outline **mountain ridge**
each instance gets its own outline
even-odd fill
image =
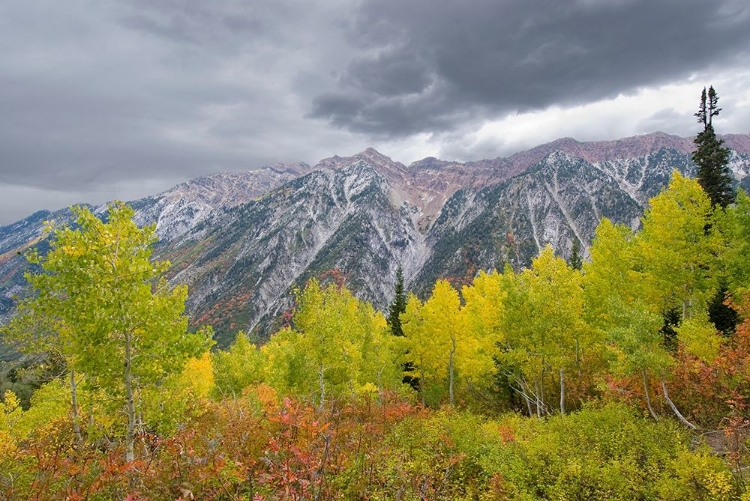
[[[331,156],[312,166],[303,163],[275,165],[242,173],[223,173],[190,180],[164,192],[132,202],[139,224],[155,224],[160,238],[155,254],[173,264],[168,276],[172,283],[186,283],[190,291],[188,306],[193,325],[214,324],[220,345],[225,346],[237,330],[256,330],[261,340],[277,326],[278,318],[293,304],[292,291],[314,277],[343,283],[382,310],[390,300],[396,267],[403,267],[407,286],[425,297],[437,278],[448,278],[457,287],[471,280],[479,270],[524,266],[548,243],[566,258],[577,240],[585,253],[599,220],[604,217],[636,227],[646,202],[666,185],[673,169],[692,175],[692,140],[661,133],[590,143],[563,138],[508,157],[463,163],[428,157],[405,166],[371,147],[350,157]],[[22,291],[24,259],[16,253],[34,245],[43,247],[41,221],[70,218],[68,209],[55,212],[41,211],[0,230],[0,316],[10,312],[11,296]],[[750,181],[750,134],[731,136],[726,142],[736,146],[729,163],[739,183]]]

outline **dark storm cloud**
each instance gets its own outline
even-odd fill
[[[342,78],[342,83],[347,86],[366,89],[381,96],[387,97],[401,95],[422,94],[432,81],[425,58],[413,53],[405,53],[401,51],[391,50],[379,54],[371,59],[359,59],[352,63]]]
[[[425,0],[365,0],[349,32],[350,42],[365,52],[348,62],[335,91],[323,93],[314,100],[311,115],[350,130],[392,137],[417,132],[438,132],[453,129],[465,121],[543,109],[550,106],[580,104],[686,78],[698,70],[746,61],[750,48],[750,7],[745,0],[579,0],[471,0],[464,2]]]

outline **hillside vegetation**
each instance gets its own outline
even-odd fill
[[[20,303],[18,314],[2,333],[24,352],[42,357],[34,393],[23,399],[21,378],[7,383],[0,409],[0,499],[234,499],[263,500],[340,499],[591,500],[747,500],[748,414],[750,396],[750,197],[740,191],[734,203],[714,206],[697,181],[675,172],[667,189],[650,200],[639,231],[601,219],[587,261],[573,267],[547,246],[526,269],[482,272],[460,290],[439,279],[426,299],[395,297],[389,320],[333,279],[323,283],[311,278],[296,294],[295,309],[276,320],[283,326],[260,347],[241,332],[228,350],[211,350],[210,330],[190,332],[184,309],[186,290],[170,287],[160,277],[169,264],[151,260],[154,227],[140,229],[132,222],[133,210],[122,204],[111,205],[107,223],[79,208],[77,227],[54,230],[49,254],[28,256],[40,269],[27,277],[37,293]],[[394,314],[403,335],[393,335]]]

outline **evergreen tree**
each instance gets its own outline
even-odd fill
[[[708,92],[704,87],[698,111],[695,115],[699,123],[704,125],[704,130],[698,134],[694,141],[697,147],[693,155],[693,160],[698,166],[698,181],[711,200],[712,206],[720,206],[725,208],[735,202],[735,195],[732,184],[732,176],[728,166],[728,160],[729,150],[722,146],[724,141],[717,138],[712,125],[712,117],[717,116],[721,110],[718,106],[718,96],[713,87],[709,87]],[[739,317],[736,311],[724,303],[727,291],[726,286],[722,285],[711,300],[708,306],[710,319],[719,330],[726,335],[732,334],[739,321]]]
[[[692,156],[693,161],[697,164],[698,168],[697,178],[700,185],[709,196],[713,206],[725,207],[734,202],[734,193],[731,173],[728,166],[729,149],[722,146],[724,141],[716,137],[712,124],[712,118],[719,115],[721,110],[718,106],[718,96],[713,87],[709,87],[708,91],[704,88],[701,97],[699,111],[694,115],[698,118],[698,122],[704,126],[704,130],[697,135],[694,141],[697,147]]]
[[[396,274],[396,280],[394,290],[394,297],[389,306],[389,311],[387,320],[391,330],[391,333],[395,336],[404,336],[401,323],[400,315],[406,311],[406,295],[404,291],[404,287],[403,272],[401,266],[398,266]]]
[[[574,238],[571,254],[569,258],[568,263],[570,267],[577,270],[581,270],[583,265],[583,258],[581,252],[581,248],[580,241],[576,238]]]
[[[401,315],[406,311],[407,298],[404,290],[403,271],[399,264],[396,274],[396,280],[394,288],[394,297],[389,306],[387,321],[388,325],[393,336],[401,337],[405,336],[402,327]],[[402,382],[409,385],[418,392],[420,383],[418,377],[414,375],[414,364],[410,361],[406,361],[402,367],[404,375],[403,374]]]
[[[726,303],[726,301],[729,290],[728,286],[722,282],[708,305],[708,310],[709,320],[715,325],[716,329],[726,336],[730,336],[734,334],[737,326],[741,320],[739,313],[732,307]]]

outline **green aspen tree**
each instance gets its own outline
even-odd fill
[[[458,293],[446,280],[439,280],[435,285],[431,296],[425,303],[423,309],[423,316],[428,331],[433,338],[433,345],[435,349],[433,356],[437,365],[443,364],[444,373],[447,377],[449,400],[451,406],[455,406],[455,392],[458,350],[460,345],[466,341],[466,330],[463,324],[463,318],[460,314],[461,305]]]
[[[637,235],[635,253],[635,266],[643,272],[644,286],[641,291],[648,303],[653,305],[657,312],[663,313],[673,308],[677,308],[683,320],[706,308],[708,299],[712,297],[717,287],[715,276],[721,241],[713,230],[705,231],[712,220],[712,210],[709,198],[696,181],[685,177],[675,170],[667,189],[652,199],[642,219],[643,228]]]
[[[504,287],[504,278],[502,274],[495,272],[490,273],[480,272],[474,279],[471,284],[462,288],[462,294],[464,301],[464,305],[461,311],[465,318],[466,340],[461,346],[461,355],[458,361],[463,380],[473,388],[484,390],[491,387],[495,378],[496,369],[494,357],[499,347],[505,340],[502,324],[504,313],[504,301],[507,296],[507,292]]]
[[[672,359],[663,344],[659,329],[663,322],[661,313],[647,304],[641,297],[643,274],[634,269],[635,236],[631,229],[623,225],[615,225],[605,218],[600,222],[590,249],[591,260],[583,265],[583,290],[585,318],[592,327],[599,330],[606,340],[609,353],[610,370],[618,376],[637,376],[641,379],[647,408],[653,419],[659,419],[653,407],[650,391],[650,374],[661,374],[672,364]]]
[[[559,411],[565,414],[565,374],[577,374],[589,349],[596,344],[595,331],[589,328],[583,318],[583,303],[580,272],[568,266],[564,260],[555,256],[552,248],[548,246],[534,259],[530,268],[517,275],[517,288],[510,292],[507,313],[505,319],[508,352],[504,355],[521,369],[523,377],[517,382],[527,399],[532,395],[537,416],[551,412],[550,399],[545,396],[545,381],[548,375],[558,381]]]
[[[168,262],[151,260],[152,247],[156,240],[154,225],[140,229],[133,221],[134,211],[124,203],[116,202],[109,206],[107,221],[103,221],[83,207],[75,207],[76,226],[52,230],[50,251],[44,256],[33,251],[28,257],[30,262],[40,265],[41,273],[27,273],[27,279],[36,295],[22,303],[20,324],[37,322],[47,326],[46,331],[52,335],[50,342],[63,354],[69,366],[72,382],[74,371],[85,375],[117,402],[127,419],[125,437],[126,461],[134,460],[134,441],[136,433],[136,401],[141,390],[150,385],[157,385],[169,375],[180,370],[187,359],[203,353],[212,344],[210,328],[191,334],[187,328],[187,318],[184,313],[187,290],[185,286],[171,287],[160,276],[170,266]],[[73,381],[73,404],[75,408],[75,385]]]
[[[347,289],[330,285],[322,288],[316,280],[312,280],[298,296],[297,310],[293,316],[294,329],[286,328],[273,335],[267,344],[261,350],[266,358],[266,378],[269,383],[282,392],[311,397],[322,408],[331,397],[356,394],[373,390],[392,389],[400,385],[400,374],[395,353],[396,338],[390,335],[385,318],[370,305],[357,299]]]

